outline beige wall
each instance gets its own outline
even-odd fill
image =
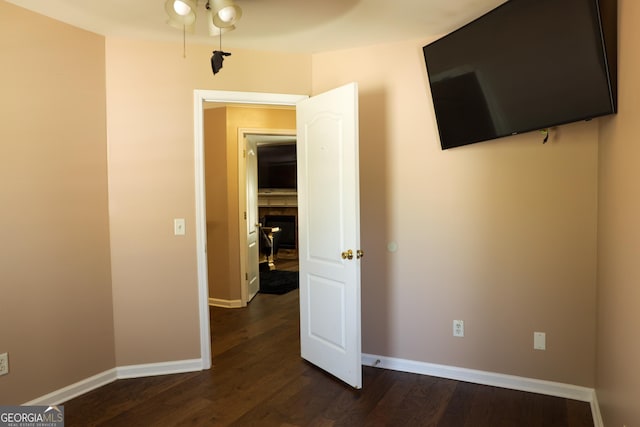
[[[218,108],[207,108],[204,112],[204,138],[207,233],[207,250],[209,297],[227,300],[231,299],[229,289],[229,264],[230,252],[228,247],[229,235],[227,163],[227,129],[226,125],[227,119],[226,108],[220,107]]]
[[[111,240],[116,348],[116,361],[118,366],[196,358],[200,357],[194,220],[195,215],[193,105],[193,89],[233,90],[284,93],[309,93],[311,84],[310,59],[309,55],[288,55],[263,52],[232,50],[233,55],[225,59],[223,70],[214,77],[209,66],[210,46],[188,45],[186,59],[182,55],[182,46],[176,33],[176,44],[114,39],[106,39],[106,58]],[[186,218],[186,236],[173,236],[173,218]],[[236,173],[229,169],[228,176],[232,177]]]
[[[640,17],[640,4],[633,0],[619,0],[619,114],[603,122],[601,133],[600,152],[599,256],[598,271],[598,309],[597,394],[606,426],[640,425],[640,372],[638,365],[640,350],[637,328],[640,323],[640,265],[637,260],[640,249],[640,146],[637,141],[640,130],[640,105],[637,98],[640,91],[640,54],[637,48],[640,31],[637,24]]]
[[[360,89],[361,235],[366,256],[362,264],[362,300],[363,352],[495,372],[586,386],[594,386],[598,120],[553,129],[548,145],[537,132],[445,151],[440,150],[421,49],[423,40],[313,55],[313,94],[356,80]],[[533,331],[547,332],[547,351],[533,350]],[[452,337],[452,319],[465,320],[465,338]],[[397,253],[386,250],[389,243],[397,244]]]
[[[0,69],[0,304],[0,353],[9,352],[10,374],[0,377],[0,405],[20,404],[115,367],[107,203],[104,38],[31,13],[0,0],[0,50],[3,65]]]

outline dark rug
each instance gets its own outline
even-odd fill
[[[298,271],[286,271],[274,270],[272,271],[260,271],[260,287],[259,291],[262,293],[271,294],[277,294],[279,295],[284,294],[298,288],[299,284]]]

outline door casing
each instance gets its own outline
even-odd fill
[[[239,233],[241,242],[240,247],[240,276],[238,279],[241,286],[241,306],[246,307],[250,299],[247,280],[249,267],[248,250],[246,243],[247,239],[247,227],[244,212],[247,212],[247,217],[249,217],[247,202],[247,187],[246,178],[247,174],[246,161],[246,157],[244,153],[245,139],[249,136],[275,136],[296,137],[296,129],[245,128],[238,129],[238,189],[239,211]]]
[[[241,104],[273,106],[294,106],[300,101],[309,97],[305,95],[250,92],[218,91],[207,90],[194,90],[194,160],[195,182],[195,220],[198,297],[200,348],[200,369],[211,369],[211,363],[208,276],[207,270],[206,239],[206,214],[204,152],[204,116],[203,111],[205,102],[212,102],[230,104]]]

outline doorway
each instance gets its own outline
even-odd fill
[[[208,317],[206,267],[206,209],[204,203],[203,158],[203,104],[206,100],[221,102],[232,101],[263,105],[295,105],[298,142],[297,166],[300,227],[300,273],[300,345],[303,358],[355,388],[362,388],[360,296],[360,260],[365,253],[360,249],[358,152],[358,83],[350,83],[310,98],[306,96],[251,93],[231,93],[219,92],[207,97],[207,92],[196,91],[195,95],[196,205],[196,233],[202,353],[205,358],[202,362],[205,370],[211,367]],[[283,97],[287,97],[289,104],[283,103]]]
[[[261,129],[241,128],[238,132],[238,193],[240,220],[240,240],[246,244],[240,246],[241,269],[237,283],[242,287],[241,298],[241,305],[245,307],[258,292],[277,294],[285,291],[293,286],[294,276],[283,271],[297,271],[297,186],[296,129]]]
[[[257,167],[247,168],[246,164],[258,164],[258,151],[277,143],[286,143],[288,147],[296,147],[289,144],[295,142],[296,110],[293,106],[275,108],[261,105],[249,106],[206,102],[204,110],[204,146],[206,203],[208,276],[209,286],[209,305],[227,308],[243,308],[258,290],[258,267],[260,224],[256,198],[258,191],[257,184],[249,185],[258,180]],[[296,177],[295,154],[294,150],[289,156],[290,163],[281,162],[265,165],[274,168],[271,185],[285,186],[295,184]],[[282,179],[279,172],[282,168],[289,174]],[[295,192],[282,188],[294,195],[291,206],[295,206]],[[251,253],[245,257],[247,244]],[[248,260],[256,260],[247,268]],[[290,201],[277,198],[270,201]],[[251,191],[246,191],[244,187],[251,187]]]
[[[204,152],[204,116],[203,111],[205,102],[211,102],[225,104],[240,105],[285,106],[293,107],[300,101],[308,98],[308,95],[277,94],[263,93],[217,91],[205,90],[195,90],[194,95],[194,114],[195,122],[194,126],[195,188],[195,196],[196,208],[195,217],[198,288],[201,359],[202,369],[211,369],[211,354],[209,308],[209,298],[207,260],[206,215]]]

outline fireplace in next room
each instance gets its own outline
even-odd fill
[[[281,231],[278,234],[274,242],[274,249],[277,249],[279,253],[288,252],[296,253],[297,245],[297,232],[296,215],[265,215],[264,220],[264,225],[267,227],[279,227]]]

